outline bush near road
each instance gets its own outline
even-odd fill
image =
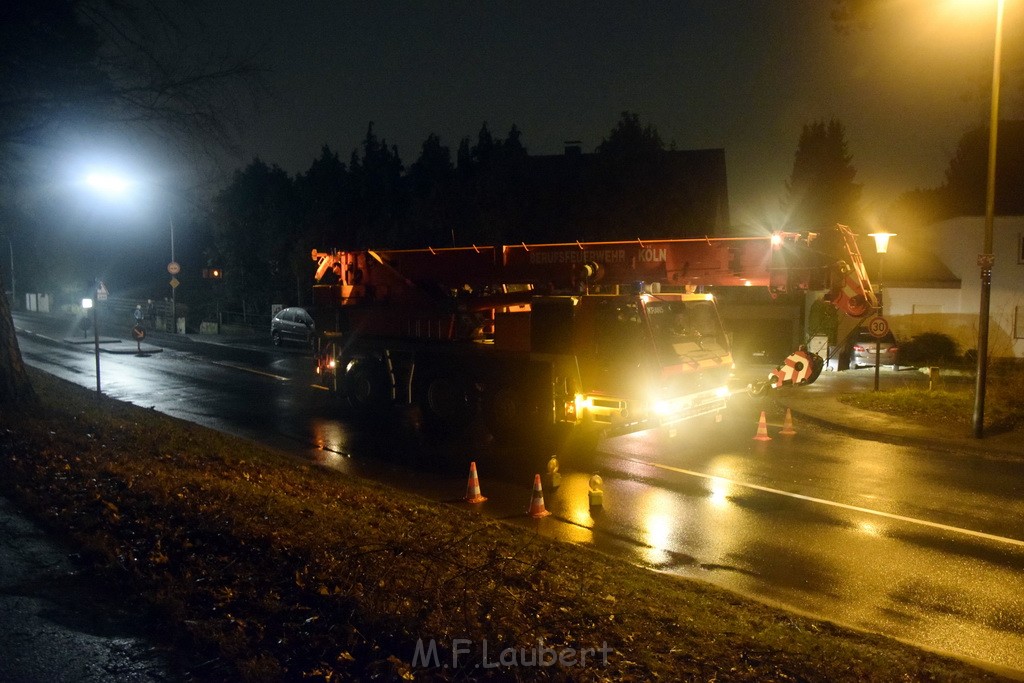
[[[181,645],[201,651],[205,665],[191,672],[195,679],[308,680],[422,679],[693,680],[786,681],[995,680],[995,675],[882,637],[790,614],[707,585],[645,570],[579,546],[554,542],[453,505],[440,505],[347,477],[287,455],[137,407],[110,400],[35,371],[31,373],[44,406],[32,412],[0,413],[0,487],[55,531],[68,535],[103,577],[151,603]],[[540,640],[550,650],[609,647],[606,664],[589,659],[588,665],[479,669],[485,640],[493,663],[504,648],[534,648]],[[416,644],[436,639],[439,667],[413,667]],[[455,638],[473,644],[452,667]]]

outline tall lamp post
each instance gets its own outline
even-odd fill
[[[983,251],[978,258],[981,282],[975,402],[973,417],[973,434],[976,439],[984,436],[984,411],[988,357],[988,340],[992,268],[994,263],[993,244],[998,114],[999,107],[1002,33],[1005,0],[997,0],[991,99],[985,214]]]
[[[882,295],[882,287],[884,256],[887,252],[890,239],[896,234],[883,231],[869,234],[874,240],[876,251],[878,255],[878,274],[879,304],[877,314],[880,318],[883,314],[884,299]],[[881,351],[881,338],[876,336],[874,390],[878,392],[879,386],[881,359],[880,355]]]

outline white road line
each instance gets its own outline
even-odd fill
[[[627,459],[635,463],[708,480],[723,481],[738,486],[824,505],[877,516],[936,529],[1015,546],[1024,547],[1024,541],[1013,538],[1005,537],[896,514],[814,497],[750,483],[733,480],[728,478],[657,463],[633,459]]]
[[[212,364],[263,376],[272,378],[284,382],[291,381],[291,378],[273,374],[250,368],[220,361],[211,361]]]

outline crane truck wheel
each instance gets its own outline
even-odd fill
[[[429,378],[422,382],[417,393],[417,403],[420,409],[424,427],[433,432],[445,434],[459,433],[468,427],[478,413],[478,402],[474,384],[466,377],[459,375],[440,374]]]
[[[485,413],[488,429],[494,437],[504,441],[510,440],[520,435],[530,427],[524,423],[524,404],[519,391],[510,387],[498,387],[489,393],[486,399]]]
[[[343,379],[343,388],[344,394],[350,406],[354,409],[361,412],[369,412],[382,409],[388,406],[391,400],[386,373],[380,363],[367,359],[357,359],[348,366]]]

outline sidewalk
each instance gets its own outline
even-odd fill
[[[874,388],[874,368],[864,368],[856,370],[823,372],[813,384],[801,387],[784,387],[774,391],[773,396],[779,404],[792,410],[795,419],[819,424],[861,438],[997,458],[1024,459],[1024,435],[1020,431],[987,434],[981,439],[974,438],[970,428],[945,423],[926,425],[872,411],[852,407],[839,401],[838,396],[844,393],[871,392]],[[890,368],[881,368],[878,389],[884,390],[910,386],[925,388],[928,384],[928,376],[916,369],[905,368],[895,371]],[[945,382],[969,380],[945,378]]]

